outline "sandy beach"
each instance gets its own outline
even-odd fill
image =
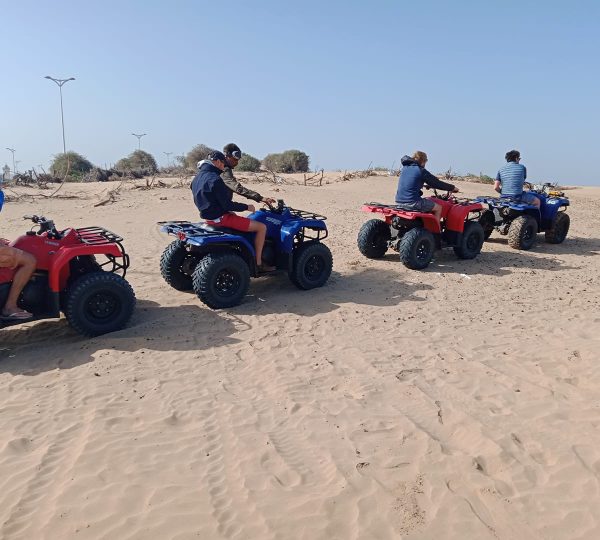
[[[364,201],[393,202],[397,178],[382,175],[337,182],[340,173],[329,173],[329,183],[317,188],[295,184],[299,176],[287,176],[287,184],[247,184],[263,194],[327,215],[335,269],[325,288],[299,292],[284,274],[253,280],[243,305],[224,311],[209,310],[192,294],[175,291],[162,281],[158,258],[172,239],[160,232],[155,222],[170,219],[198,220],[189,188],[164,187],[146,190],[123,187],[112,204],[95,206],[116,183],[68,184],[61,191],[81,198],[7,202],[0,216],[1,236],[12,239],[29,228],[21,215],[34,213],[53,218],[59,228],[100,224],[122,235],[132,263],[128,276],[139,302],[127,329],[94,339],[81,338],[62,318],[0,329],[0,539],[305,539],[315,540],[412,539],[600,539],[600,375],[599,350],[600,188],[569,189],[571,230],[563,245],[546,244],[542,233],[531,252],[514,251],[496,232],[476,260],[457,260],[452,250],[438,252],[427,271],[408,271],[392,251],[378,261],[365,259],[355,246],[358,229],[371,216],[359,210]],[[464,196],[493,195],[490,185],[460,183]]]

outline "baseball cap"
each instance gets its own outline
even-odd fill
[[[215,161],[219,160],[225,162],[225,155],[221,152],[216,150],[211,152],[208,154],[207,159],[211,161]]]

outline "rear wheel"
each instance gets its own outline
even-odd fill
[[[188,291],[193,288],[192,275],[195,267],[198,261],[197,257],[193,256],[186,248],[183,242],[176,240],[167,246],[162,255],[160,261],[160,268],[161,274],[165,281],[172,287],[177,290],[184,291]]]
[[[95,336],[119,330],[125,327],[131,316],[135,305],[135,294],[129,283],[119,275],[107,272],[94,272],[78,278],[68,290],[65,297],[64,312],[69,323],[76,331],[87,336]]]
[[[383,221],[376,219],[372,219],[363,224],[359,232],[357,241],[359,250],[365,257],[373,259],[380,258],[384,256],[388,248],[388,242],[391,238],[391,233],[390,226]]]
[[[457,256],[462,259],[473,259],[479,254],[483,245],[485,236],[483,226],[478,222],[470,221],[465,223],[463,234],[459,246],[454,247],[454,251]]]
[[[512,221],[508,231],[508,245],[515,249],[529,250],[534,245],[538,228],[537,221],[532,216],[522,215]]]
[[[426,268],[432,260],[435,249],[435,240],[433,234],[429,231],[420,227],[416,227],[408,231],[402,238],[399,244],[399,250],[400,258],[404,265],[409,268],[418,270]]]
[[[494,229],[495,220],[494,213],[490,210],[486,210],[488,211],[483,212],[478,220],[483,229],[484,235],[484,240],[487,240],[491,235]]]
[[[554,244],[558,244],[562,243],[565,239],[568,233],[570,225],[570,219],[569,215],[564,212],[557,213],[557,215],[550,230],[545,232],[545,238],[546,242]]]
[[[333,264],[331,252],[327,246],[318,242],[300,246],[294,251],[292,268],[289,274],[290,279],[299,289],[308,290],[324,285],[330,276]]]
[[[193,272],[193,288],[199,299],[209,307],[215,309],[231,307],[239,304],[248,291],[250,280],[250,271],[248,265],[243,258],[235,253],[211,253],[202,258]]]

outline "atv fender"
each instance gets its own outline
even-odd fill
[[[280,236],[281,248],[283,252],[291,254],[293,250],[294,239],[300,230],[304,228],[319,231],[327,231],[327,230],[324,220],[308,219],[304,219],[297,221],[293,221],[286,223],[281,226]]]

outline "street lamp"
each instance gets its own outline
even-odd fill
[[[170,166],[170,155],[174,154],[172,153],[174,152],[163,152],[167,157],[168,162],[167,165]]]
[[[63,142],[63,153],[66,154],[65,134],[64,127],[63,101],[62,94],[62,87],[65,83],[76,79],[72,77],[67,79],[57,79],[49,76],[45,76],[45,78],[51,80],[57,84],[59,88],[60,93],[61,113],[62,132]]]
[[[15,156],[14,158],[15,149],[10,148],[6,147],[6,149],[12,152],[13,170],[13,174],[15,174]]]
[[[140,134],[132,133],[132,135],[138,138],[138,151],[140,148],[140,142],[142,137],[146,135],[144,132],[144,134]]]
[[[17,167],[18,167],[18,164],[22,162],[19,160],[18,160],[15,162]],[[18,174],[18,170],[14,170],[16,171],[14,172]]]

